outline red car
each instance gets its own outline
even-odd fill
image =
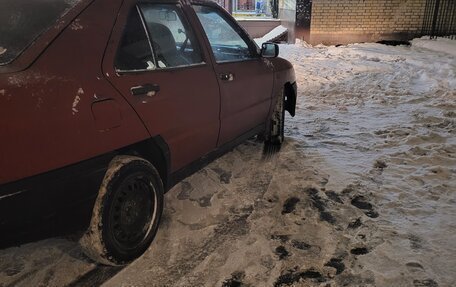
[[[104,264],[124,264],[141,255],[149,246],[157,231],[163,207],[163,194],[179,181],[224,152],[253,135],[263,135],[267,144],[280,144],[283,140],[284,110],[294,116],[296,93],[294,70],[289,62],[278,57],[278,45],[266,42],[260,49],[228,13],[212,2],[177,0],[46,0],[2,0],[0,15],[0,231],[2,247],[76,230],[86,230],[80,241],[90,257]]]

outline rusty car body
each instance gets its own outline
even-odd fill
[[[165,191],[206,163],[253,135],[264,134],[266,139],[270,138],[273,113],[278,101],[283,97],[283,109],[294,115],[296,96],[296,86],[293,68],[289,62],[276,56],[278,52],[276,44],[267,43],[260,49],[231,16],[212,2],[177,0],[81,0],[51,1],[17,1],[7,0],[0,12],[0,72],[0,240],[3,247],[79,229],[85,230],[89,226],[100,189],[110,164],[117,156],[134,156],[145,160],[155,168]],[[123,45],[134,45],[135,24],[144,28],[140,44],[150,44],[150,59],[142,63],[148,67],[128,69],[132,61],[121,64],[125,56],[119,47]],[[247,46],[234,48],[229,44],[215,44],[210,41],[223,34],[209,35],[204,21],[214,25],[224,20]],[[170,27],[166,28],[167,20],[180,27],[173,35],[176,40],[164,48],[166,42],[154,43],[161,32],[169,43]],[[21,36],[17,33],[39,26],[41,30]],[[181,62],[171,63],[170,59],[178,57]],[[218,53],[225,55],[224,61],[217,58]],[[41,19],[33,20],[36,14],[41,14]],[[245,53],[240,56],[235,53],[241,50]],[[154,16],[162,22],[156,24]],[[230,53],[239,58],[232,59]],[[168,57],[165,53],[175,53]]]

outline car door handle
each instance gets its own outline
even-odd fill
[[[142,95],[153,96],[160,91],[160,89],[159,85],[153,84],[146,84],[139,86],[131,87],[130,91],[133,96],[138,96]]]
[[[220,74],[220,79],[224,81],[233,81],[234,79],[234,74],[230,73],[224,73]]]

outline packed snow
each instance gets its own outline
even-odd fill
[[[311,46],[304,43],[280,46],[280,55],[294,63],[299,91],[296,118],[286,117],[286,141],[278,153],[264,152],[262,142],[250,140],[183,181],[167,193],[163,220],[156,239],[145,255],[123,269],[98,267],[85,258],[76,243],[65,239],[52,239],[0,251],[0,286],[61,286],[76,282],[82,286],[94,286],[114,275],[104,286],[408,286],[456,286],[456,194],[456,56],[433,47],[425,47],[413,40],[411,47],[401,46],[394,47],[377,44],[357,44],[337,47]]]
[[[287,28],[281,25],[279,25],[262,37],[260,38],[256,38],[254,39],[257,44],[261,47],[262,44],[266,42],[272,42],[285,34],[288,30]]]
[[[430,50],[447,53],[453,56],[456,56],[456,47],[455,40],[453,40],[446,38],[441,38],[431,39],[427,36],[418,39],[414,39],[411,44],[415,47],[425,48]]]
[[[282,54],[293,62],[300,85],[299,113],[288,127],[289,137],[302,144],[304,152],[322,158],[320,168],[330,175],[326,189],[338,191],[349,182],[365,196],[372,199],[378,207],[379,217],[373,221],[369,232],[372,238],[355,240],[369,246],[370,254],[359,258],[358,263],[363,267],[358,271],[364,274],[371,273],[376,286],[454,286],[456,282],[454,268],[456,261],[456,129],[456,41],[444,39],[434,40],[419,39],[412,41],[412,47],[399,46],[393,47],[376,44],[356,44],[347,46],[307,48],[306,45],[282,46]]]

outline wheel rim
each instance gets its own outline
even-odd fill
[[[140,175],[134,175],[127,178],[121,185],[114,195],[111,208],[109,214],[110,233],[116,245],[122,249],[127,251],[135,248],[145,240],[151,231],[156,214],[156,195],[154,187],[148,179]]]

